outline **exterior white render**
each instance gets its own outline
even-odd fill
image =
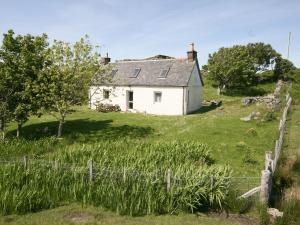
[[[100,103],[106,104],[119,105],[122,111],[162,115],[184,115],[197,110],[201,107],[203,96],[203,84],[197,60],[197,58],[189,59],[189,56],[196,57],[196,52],[188,53],[188,59],[175,59],[137,60],[117,62],[115,68],[119,73],[114,82],[107,84],[94,84],[90,89],[90,107],[96,110],[96,105]],[[136,68],[140,68],[140,76],[128,78],[128,73]],[[168,67],[169,74],[164,78],[159,77],[160,71]]]

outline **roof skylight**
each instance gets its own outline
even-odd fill
[[[130,78],[136,78],[139,74],[141,70],[141,68],[135,68],[132,74],[129,75]]]
[[[169,68],[161,70],[161,72],[158,77],[159,78],[166,78],[168,73],[170,69],[171,68]]]

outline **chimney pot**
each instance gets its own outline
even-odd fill
[[[111,57],[110,59],[107,52],[106,54],[106,58],[105,56],[103,60],[105,65],[109,63],[110,63]]]
[[[192,62],[196,60],[197,60],[197,51],[194,50],[194,43],[192,43],[189,45],[189,49],[187,53],[188,62]]]

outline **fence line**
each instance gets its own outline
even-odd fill
[[[287,115],[291,105],[292,101],[292,97],[288,94],[286,96],[286,104],[283,111],[282,116],[280,120],[278,128],[279,132],[279,136],[277,140],[275,141],[274,154],[274,158],[272,157],[273,153],[272,151],[269,151],[265,153],[265,166],[264,170],[261,171],[261,179],[260,186],[258,186],[248,191],[239,197],[240,198],[247,198],[258,192],[260,192],[260,201],[265,204],[269,202],[272,183],[272,177],[274,173],[276,170],[278,163],[282,150],[286,125]]]
[[[64,170],[77,172],[75,173],[80,174],[86,174],[88,182],[92,182],[97,180],[104,176],[108,176],[112,180],[121,178],[125,181],[127,177],[137,177],[140,179],[152,177],[154,179],[165,184],[166,191],[170,191],[173,186],[180,187],[184,185],[188,180],[188,176],[181,177],[173,173],[171,169],[167,169],[165,172],[161,171],[156,171],[152,172],[132,170],[125,167],[120,167],[120,169],[104,168],[99,168],[100,165],[89,159],[85,165],[76,163],[63,163],[58,160],[50,160],[31,158],[27,156],[22,157],[0,158],[0,164],[5,164],[10,165],[14,164],[19,165],[24,165],[25,170],[29,171],[34,166],[44,166],[48,167],[54,171],[52,172],[59,171],[64,171]],[[231,187],[234,187],[236,191],[241,192],[247,191],[247,190],[258,185],[260,181],[260,177],[248,176],[250,177],[222,177],[229,180]],[[196,184],[200,186],[203,182],[209,185],[212,190],[217,182],[213,175],[208,178],[210,179],[201,180]]]

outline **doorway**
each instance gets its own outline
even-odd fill
[[[133,91],[127,91],[127,105],[128,109],[133,109]]]

